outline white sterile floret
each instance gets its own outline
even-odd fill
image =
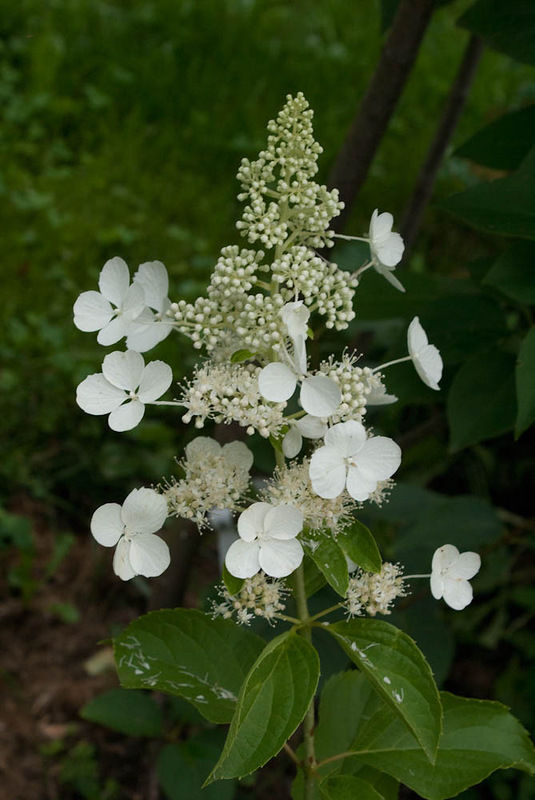
[[[470,604],[473,598],[473,590],[469,580],[475,576],[480,569],[481,561],[479,554],[472,552],[460,553],[456,547],[450,544],[446,544],[435,551],[432,561],[432,571],[430,581],[432,595],[437,600],[443,598],[446,603],[455,610],[461,610]]]
[[[89,375],[77,388],[76,402],[87,413],[94,415],[102,415],[109,414],[108,424],[114,431],[125,431],[136,427],[144,415],[145,405],[155,402],[172,384],[172,372],[170,367],[162,361],[153,361],[145,366],[143,357],[137,352],[128,350],[124,352],[117,351],[107,355],[103,360],[102,373]]]
[[[282,441],[282,448],[284,455],[288,458],[293,458],[300,452],[303,442],[303,437],[314,440],[323,438],[327,428],[326,422],[320,418],[307,415],[299,419],[288,420],[289,428]]]
[[[159,261],[141,263],[134,277],[134,285],[140,286],[144,293],[146,307],[143,311],[131,324],[126,343],[128,348],[142,353],[147,351],[166,338],[172,330],[173,324],[167,313],[171,305],[168,295],[169,283],[166,267]]]
[[[432,389],[439,390],[439,382],[442,376],[443,364],[439,351],[437,347],[428,343],[428,338],[416,315],[409,326],[407,336],[408,346],[409,352],[416,370],[419,376],[424,383]]]
[[[293,340],[302,336],[305,340],[308,336],[308,323],[310,315],[309,309],[304,305],[303,301],[299,300],[294,302],[286,303],[281,309],[280,314],[289,336]]]
[[[157,577],[169,566],[170,560],[169,548],[163,540],[154,534],[161,529],[167,517],[167,503],[164,497],[152,489],[142,488],[133,490],[127,497],[122,506],[116,503],[108,503],[98,508],[94,513],[91,520],[91,533],[99,544],[108,547],[116,546],[113,562],[114,572],[123,580],[127,580],[137,575],[148,577]]]
[[[231,545],[225,557],[225,565],[231,574],[239,578],[250,578],[261,569],[269,576],[279,578],[288,576],[300,565],[303,558],[303,548],[296,538],[303,526],[303,516],[299,510],[290,505],[273,506],[263,502],[253,504],[240,515],[237,525],[240,538]]]
[[[376,271],[383,276],[397,289],[404,292],[404,288],[400,282],[393,274],[395,267],[401,260],[404,250],[403,239],[399,233],[392,232],[393,216],[388,212],[378,213],[378,209],[375,209],[371,218],[369,230],[369,238],[373,264]]]
[[[335,498],[346,489],[354,499],[362,502],[370,497],[377,487],[379,482],[390,478],[397,470],[401,461],[401,449],[392,439],[385,437],[368,437],[362,424],[354,420],[334,425],[325,436],[325,445],[317,450],[312,456],[310,466],[310,475],[312,486],[318,495],[325,498]]]

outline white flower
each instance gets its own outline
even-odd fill
[[[312,456],[310,466],[310,477],[313,489],[321,497],[328,499],[338,497],[346,487],[350,496],[361,502],[367,499],[375,490],[379,482],[390,478],[399,467],[401,460],[401,450],[394,441],[386,437],[368,437],[362,423],[351,421],[336,424],[328,430],[325,436],[325,446],[319,448]]]
[[[372,386],[370,393],[366,396],[366,404],[372,406],[379,406],[392,404],[398,401],[398,397],[387,393],[384,384],[380,383]]]
[[[437,600],[443,598],[447,605],[456,610],[461,610],[470,604],[473,598],[473,591],[469,579],[473,578],[480,569],[481,561],[479,554],[472,552],[460,553],[454,545],[446,544],[435,551],[432,561],[432,571],[430,581],[432,595]]]
[[[393,216],[388,212],[378,213],[378,209],[375,209],[371,218],[369,230],[369,238],[374,268],[390,282],[393,286],[403,292],[406,290],[393,274],[395,267],[401,260],[404,250],[403,239],[399,233],[392,232]]]
[[[327,429],[326,423],[322,419],[307,414],[300,419],[294,420],[288,420],[289,428],[282,441],[282,448],[284,455],[288,458],[293,458],[300,452],[303,441],[303,437],[313,439],[319,439],[323,437]]]
[[[152,489],[142,488],[133,490],[127,497],[122,506],[116,503],[107,503],[97,509],[91,518],[91,533],[99,544],[108,547],[117,545],[113,561],[113,570],[123,580],[127,580],[139,574],[148,577],[159,576],[170,564],[170,555],[168,545],[159,537],[153,534],[163,526],[167,516],[167,504],[165,498]]]
[[[416,370],[419,376],[424,383],[432,389],[437,390],[440,388],[438,384],[442,375],[443,363],[438,349],[434,345],[430,345],[426,334],[419,321],[417,315],[409,325],[407,337],[409,352]]]
[[[99,331],[97,338],[98,343],[105,346],[116,343],[128,333],[133,320],[139,316],[145,307],[145,295],[142,287],[137,284],[130,285],[130,276],[128,268],[123,259],[116,257],[105,263],[99,277],[100,292],[90,291],[82,293],[74,304],[74,323],[76,327],[85,332]]]
[[[171,305],[168,295],[169,282],[165,266],[159,261],[141,263],[134,277],[134,285],[141,287],[144,293],[146,307],[130,326],[126,343],[128,348],[141,353],[148,351],[168,336],[174,326],[167,316],[167,312]]]
[[[296,301],[294,302],[286,303],[281,310],[280,314],[287,329],[289,337],[293,340],[299,337],[308,338],[308,322],[310,315],[309,309],[304,305],[303,301]]]
[[[145,404],[154,402],[168,389],[172,381],[172,372],[170,367],[162,361],[152,361],[145,367],[143,356],[128,349],[125,353],[117,351],[109,354],[103,360],[102,373],[89,375],[77,388],[76,402],[85,412],[94,415],[109,414],[108,424],[112,430],[123,431],[132,429],[141,421],[145,410]]]
[[[237,525],[240,538],[231,545],[226,555],[225,564],[231,574],[240,578],[250,578],[261,569],[270,577],[281,578],[292,573],[301,563],[303,556],[303,549],[296,537],[303,527],[303,515],[299,510],[290,505],[273,506],[264,502],[258,502],[253,504],[240,515]]]

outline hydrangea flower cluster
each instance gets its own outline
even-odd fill
[[[441,357],[415,316],[408,328],[408,356],[373,368],[362,364],[357,353],[345,351],[314,364],[306,347],[322,328],[345,330],[356,315],[352,303],[363,272],[372,267],[397,289],[404,290],[394,272],[403,255],[403,238],[393,230],[392,214],[374,210],[366,236],[353,237],[369,243],[370,260],[352,272],[343,270],[317,252],[336,243],[329,223],[342,209],[338,194],[315,181],[320,146],[314,141],[311,111],[302,93],[289,98],[277,118],[268,124],[268,141],[256,160],[243,159],[238,174],[244,211],[236,226],[251,248],[223,247],[205,295],[190,303],[184,300],[170,301],[167,271],[159,260],[141,264],[131,280],[127,265],[119,257],[107,261],[99,276],[99,291],[84,291],[74,305],[74,323],[81,331],[96,332],[98,342],[107,347],[125,339],[125,348],[105,355],[101,371],[87,377],[77,389],[77,404],[89,414],[108,415],[109,426],[117,433],[133,429],[141,420],[149,403],[179,408],[183,421],[201,429],[211,421],[241,427],[246,435],[271,439],[277,466],[272,477],[255,489],[251,477],[254,453],[240,440],[221,446],[215,439],[200,435],[186,446],[178,477],[163,480],[157,489],[144,488],[132,491],[122,506],[109,502],[94,512],[91,533],[103,546],[115,546],[114,569],[124,581],[138,574],[150,577],[163,573],[169,562],[169,549],[157,534],[168,515],[193,520],[202,532],[218,512],[236,516],[237,534],[225,555],[226,571],[243,583],[238,591],[222,587],[214,612],[246,622],[258,615],[272,622],[282,615],[285,590],[278,581],[298,571],[307,556],[302,544],[334,536],[347,527],[364,503],[385,501],[401,462],[401,449],[392,439],[371,433],[364,425],[368,406],[396,402],[384,385],[384,371],[390,364],[410,360],[426,385],[437,391],[442,371]],[[393,601],[406,593],[401,566],[385,563],[377,575],[360,570],[352,577],[342,605],[350,615],[389,613]],[[472,599],[469,581],[480,564],[476,554],[461,554],[451,545],[443,545],[432,560],[431,591],[458,610]],[[173,331],[186,336],[205,357],[173,399],[161,399],[172,386],[172,369],[159,359],[145,363],[143,356]]]

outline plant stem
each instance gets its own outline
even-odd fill
[[[409,354],[408,356],[393,360],[377,367],[372,370],[373,373],[380,371],[389,366],[408,361],[412,360],[412,358]]]
[[[338,603],[328,608],[309,618],[310,623],[319,619],[322,617],[327,615],[343,607],[343,603]]]
[[[305,774],[305,785],[304,800],[312,800],[314,793],[314,775],[316,767],[316,762],[314,740],[315,714],[314,716],[314,698],[313,698],[306,713],[303,724],[303,730],[305,750],[304,770]],[[295,593],[298,612],[298,616],[305,625],[301,630],[301,634],[311,643],[311,630],[308,624],[310,620],[307,603],[303,566],[301,564],[294,574],[295,580]]]

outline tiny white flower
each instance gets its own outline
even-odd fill
[[[303,548],[296,538],[303,526],[303,515],[299,510],[290,505],[273,506],[264,502],[258,502],[253,504],[240,515],[237,525],[240,538],[229,547],[225,559],[226,567],[231,574],[239,578],[250,578],[261,569],[269,576],[279,578],[288,576],[300,565],[303,558]]]
[[[446,603],[455,610],[461,610],[470,604],[473,598],[473,590],[469,580],[475,576],[480,569],[481,561],[479,554],[472,552],[460,553],[456,547],[446,543],[435,551],[432,561],[432,571],[430,581],[432,595],[437,600],[443,598]]]
[[[73,306],[75,326],[85,332],[99,331],[97,338],[98,343],[105,346],[118,342],[123,336],[127,335],[133,322],[142,312],[145,307],[145,296],[142,286],[135,284],[130,285],[130,276],[128,268],[123,259],[116,257],[105,263],[99,277],[100,292],[90,291],[82,293]]]
[[[327,427],[326,423],[321,419],[307,414],[300,419],[294,420],[288,420],[289,428],[282,441],[282,448],[284,455],[288,458],[293,458],[298,455],[302,447],[303,441],[303,437],[308,438],[313,440],[322,438],[325,434]]]
[[[153,534],[161,529],[167,517],[167,503],[164,497],[152,489],[140,488],[132,491],[125,500],[122,506],[116,503],[107,503],[98,508],[94,513],[91,520],[91,533],[99,544],[108,547],[116,546],[113,562],[114,572],[123,580],[128,580],[136,575],[142,575],[146,577],[154,577],[159,575],[169,566],[170,560],[169,548],[164,540]]]
[[[442,376],[443,362],[437,347],[429,344],[427,336],[419,321],[417,315],[409,325],[407,337],[409,352],[418,375],[425,384],[432,389],[439,390],[439,382]]]
[[[330,499],[337,497],[347,488],[349,495],[359,502],[366,500],[376,489],[378,482],[390,478],[397,470],[401,462],[401,449],[392,439],[385,437],[368,437],[362,423],[352,420],[347,422],[336,424],[328,430],[325,436],[325,445],[321,447],[312,455],[309,473],[313,489],[321,498]]]
[[[164,265],[159,261],[141,263],[134,277],[134,285],[141,287],[144,293],[146,307],[130,326],[126,343],[128,348],[143,353],[151,349],[168,336],[172,329],[172,322],[167,316],[167,312],[171,305],[168,295],[169,283],[167,271]]]
[[[369,239],[374,269],[384,277],[397,289],[404,292],[404,288],[400,282],[393,274],[395,267],[401,260],[404,250],[403,239],[399,233],[392,232],[393,216],[388,212],[378,213],[378,209],[375,209],[371,218],[369,230]]]
[[[109,414],[108,424],[114,431],[123,431],[133,429],[140,422],[144,414],[146,404],[154,402],[170,387],[172,380],[172,372],[170,367],[162,361],[153,361],[145,366],[143,357],[136,352],[127,349],[126,353],[117,351],[109,354],[103,360],[102,373],[89,375],[77,388],[76,403],[87,413],[94,415]]]

